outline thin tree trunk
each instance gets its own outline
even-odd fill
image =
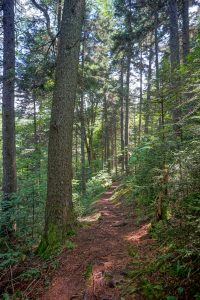
[[[33,98],[33,118],[34,134],[34,138],[35,154],[35,171],[39,173],[39,177],[38,178],[40,182],[40,157],[39,140],[38,136],[37,119],[36,102],[36,98],[34,94],[34,92],[32,96]]]
[[[85,164],[85,129],[84,110],[84,86],[83,88],[84,72],[85,54],[85,31],[82,45],[82,50],[81,57],[82,61],[81,64],[82,82],[81,101],[80,105],[81,123],[81,191],[83,195],[85,195],[86,189],[86,183]]]
[[[72,201],[72,147],[73,127],[74,111],[77,83],[81,33],[82,24],[84,13],[84,0],[65,0],[64,5],[60,40],[56,68],[55,83],[52,107],[48,154],[48,171],[47,194],[45,221],[45,230],[43,238],[38,250],[39,253],[47,255],[53,251],[63,243],[65,239],[67,231],[73,227],[75,220]]]
[[[130,79],[131,59],[131,53],[132,55],[131,47],[131,43],[129,40],[128,44],[127,61],[126,86],[125,99],[126,112],[125,113],[125,136],[124,140],[125,152],[125,156],[124,160],[125,164],[125,168],[126,174],[128,174],[129,168],[128,164],[129,158],[129,153],[128,149],[129,141],[129,116],[130,88]],[[131,36],[132,31],[131,18],[132,13],[131,10],[131,0],[129,0],[128,3],[128,10],[129,8],[128,15],[128,22],[127,27],[128,25],[128,31]]]
[[[140,94],[139,111],[139,126],[138,133],[139,137],[138,139],[139,141],[138,140],[139,144],[141,140],[142,118],[142,112],[143,96],[143,61],[142,48],[141,46],[140,62]]]
[[[81,106],[80,110],[81,116],[81,191],[83,195],[85,194],[86,190],[86,182],[85,165],[85,133],[84,110],[84,94],[82,90],[81,95]]]
[[[110,171],[110,151],[109,138],[109,134],[108,117],[107,96],[105,90],[104,93],[104,160],[106,164],[106,166],[108,170],[109,173]]]
[[[159,67],[159,50],[158,33],[158,12],[156,12],[155,15],[155,58],[156,74],[156,88],[158,96],[159,96],[160,84]]]
[[[77,175],[78,169],[78,125],[76,120],[75,131],[75,172]]]
[[[146,110],[145,127],[145,132],[147,135],[149,131],[149,127],[150,111],[151,94],[151,87],[152,71],[152,64],[153,54],[153,50],[152,46],[150,46],[149,57],[148,75],[147,82],[148,80],[147,86],[148,84],[147,91],[147,97],[146,101],[147,101],[146,106]]]
[[[117,120],[116,116],[117,114],[117,110],[115,111],[114,122],[114,150],[115,148],[114,153],[115,159],[114,157],[115,169],[115,173],[117,177],[118,171],[118,166],[117,155],[118,157],[117,148]]]
[[[62,0],[57,0],[57,28],[58,32],[59,32],[61,28],[61,24],[62,12]]]
[[[125,151],[125,166],[126,174],[128,174],[128,164],[129,156],[128,152],[129,138],[129,103],[130,99],[129,95],[130,83],[130,73],[131,57],[131,53],[129,53],[127,59],[127,69],[126,86],[126,93],[125,104],[126,108],[125,117]]]
[[[120,90],[119,94],[120,98],[120,124],[121,142],[121,169],[123,174],[124,172],[125,155],[124,142],[124,74],[123,59],[121,62],[120,83]]]
[[[2,209],[6,216],[5,223],[1,230],[6,234],[12,233],[13,227],[12,229],[13,223],[10,214],[8,210],[12,207],[12,195],[16,192],[17,188],[16,171],[16,156],[15,133],[15,120],[14,97],[15,75],[15,25],[14,21],[15,17],[14,9],[15,1],[13,0],[7,0],[3,2],[3,28],[4,32],[3,53],[3,87],[2,110],[2,122],[3,144],[3,196]]]

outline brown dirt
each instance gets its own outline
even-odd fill
[[[124,299],[128,300],[135,299],[142,299],[134,296],[120,296],[120,290],[119,286],[123,284],[125,275],[133,258],[130,257],[128,250],[131,244],[142,249],[144,243],[147,244],[148,237],[147,233],[148,225],[144,225],[138,228],[134,223],[133,212],[129,211],[120,203],[114,203],[110,199],[118,184],[113,184],[109,191],[105,192],[95,205],[96,213],[92,216],[88,217],[85,221],[90,222],[90,225],[81,228],[76,236],[70,239],[76,246],[73,250],[68,250],[64,251],[60,260],[62,265],[56,272],[47,290],[40,299],[43,300],[66,300],[79,299],[90,300],[97,299],[95,300]]]

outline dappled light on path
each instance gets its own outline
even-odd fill
[[[127,235],[124,236],[125,240],[129,241],[129,242],[131,241],[139,243],[141,238],[148,234],[148,229],[149,229],[151,224],[146,224],[142,226],[140,226],[142,227],[137,230],[135,230]]]
[[[130,243],[137,244],[143,236],[147,235],[148,225],[144,225],[140,228],[135,228],[133,217],[122,204],[114,203],[111,199],[113,193],[118,186],[114,183],[109,191],[105,192],[95,204],[95,213],[80,219],[83,225],[75,237],[69,239],[73,242],[75,246],[73,250],[65,250],[60,258],[61,264],[60,268],[55,273],[46,293],[40,298],[44,300],[69,300],[76,299],[93,300],[91,299],[107,300],[111,299],[116,300],[121,300],[119,285],[123,284],[131,259],[128,250]],[[130,296],[123,299],[135,299]]]

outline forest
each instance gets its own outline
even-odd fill
[[[200,0],[0,0],[0,196],[0,299],[5,300],[29,299],[56,300],[200,300]]]

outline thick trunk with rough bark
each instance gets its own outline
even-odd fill
[[[178,22],[178,15],[177,0],[169,0],[169,4],[168,6],[169,10],[170,26],[170,52],[171,68],[173,72],[179,65],[180,63],[180,58],[179,41]]]
[[[179,127],[178,122],[180,119],[180,111],[178,107],[179,101],[180,103],[178,92],[178,81],[179,81],[176,73],[176,69],[179,67],[180,63],[180,55],[179,42],[178,21],[178,17],[177,0],[169,0],[168,9],[169,13],[170,25],[170,50],[171,72],[171,86],[174,96],[175,102],[173,105],[174,107],[172,111],[172,115],[174,131],[176,136],[180,136],[181,134],[180,125]]]
[[[13,193],[15,193],[17,188],[16,171],[16,157],[15,134],[15,121],[14,98],[15,72],[15,33],[14,14],[14,10],[15,0],[7,0],[3,2],[3,29],[4,33],[3,52],[3,87],[2,110],[2,121],[3,143],[3,193],[4,197],[2,207],[5,212],[10,207]],[[6,219],[6,225],[4,229],[8,232],[8,231],[12,231],[12,221],[9,215]]]
[[[189,40],[189,0],[182,0],[182,12],[181,10],[182,16],[182,41],[183,59],[184,64],[186,61],[186,59],[190,49]]]
[[[72,147],[73,125],[73,121],[77,82],[78,68],[80,47],[81,31],[84,13],[84,0],[65,0],[64,4],[61,28],[61,33],[57,60],[55,82],[50,127],[48,155],[48,173],[47,196],[45,222],[45,233],[39,248],[37,252],[47,254],[53,251],[64,242],[68,230],[72,228],[75,223],[72,200]]]

